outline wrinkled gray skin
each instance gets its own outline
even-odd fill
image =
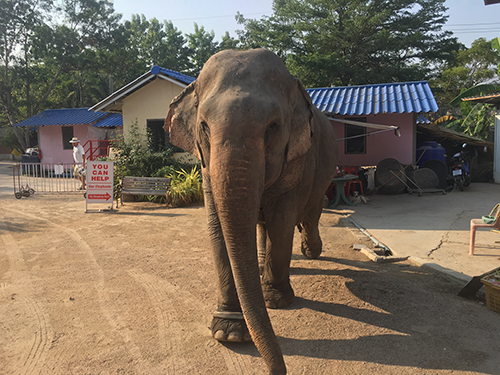
[[[318,227],[325,192],[334,173],[337,160],[337,146],[331,125],[324,115],[314,106],[299,80],[292,77],[280,59],[271,52],[259,49],[244,52],[228,50],[212,56],[205,65],[197,80],[191,84],[171,103],[165,126],[170,132],[172,143],[197,156],[202,162],[204,192],[208,218],[208,227],[219,281],[218,308],[212,323],[212,335],[220,341],[248,341],[250,335],[273,375],[287,373],[283,357],[265,308],[285,308],[292,302],[294,294],[290,284],[289,274],[294,229],[297,225],[301,231],[303,254],[309,258],[317,258],[323,250]]]

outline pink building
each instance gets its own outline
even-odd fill
[[[415,164],[416,146],[416,131],[419,114],[438,111],[438,106],[427,82],[423,81],[413,82],[369,85],[312,89],[307,90],[316,106],[330,118],[338,141],[339,149],[339,164],[345,166],[376,166],[382,159],[393,158],[404,164]]]
[[[55,163],[73,163],[72,144],[68,142],[74,137],[77,137],[84,148],[88,158],[89,158],[97,152],[103,156],[107,150],[107,141],[116,139],[122,132],[122,127],[123,123],[121,114],[114,113],[94,112],[88,110],[88,108],[78,108],[74,109],[54,109],[46,110],[26,120],[14,125],[15,126],[37,126],[38,130],[38,145],[42,155],[41,162],[50,164]]]

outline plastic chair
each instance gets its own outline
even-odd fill
[[[345,195],[348,197],[352,189],[352,192],[356,191],[355,190],[355,185],[359,183],[360,192],[362,196],[363,194],[363,190],[362,183],[359,179],[359,176],[358,178],[353,180],[346,183],[345,188]],[[344,167],[343,170],[345,174],[349,174],[358,176],[358,171],[356,167]]]
[[[475,242],[476,230],[479,228],[493,228],[500,229],[500,204],[497,204],[490,213],[489,217],[493,217],[494,219],[493,223],[488,224],[484,223],[483,219],[471,219],[470,224],[470,246],[469,255],[474,255]]]

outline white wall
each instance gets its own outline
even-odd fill
[[[164,119],[167,115],[170,103],[174,97],[181,93],[183,87],[162,79],[156,79],[127,97],[123,99],[122,113],[123,117],[123,130],[126,139],[128,137],[130,129],[133,124],[137,123],[138,131],[143,137],[144,142],[146,142],[147,126],[147,120],[155,120]]]

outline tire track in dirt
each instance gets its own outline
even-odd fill
[[[179,335],[183,327],[175,316],[175,310],[163,308],[168,305],[178,291],[175,290],[174,286],[167,282],[160,280],[154,280],[154,277],[145,273],[140,269],[133,269],[126,272],[133,278],[144,288],[155,311],[158,325],[158,330],[160,351],[164,351],[165,357],[178,358],[180,353],[177,351],[181,346],[182,339]],[[183,359],[178,361],[168,361],[166,372],[168,374],[176,374],[188,365]]]
[[[39,373],[44,361],[49,344],[49,333],[46,316],[33,299],[24,297],[22,299],[25,304],[29,306],[33,316],[36,317],[39,330],[35,332],[34,341],[28,356],[23,364],[23,368],[19,373],[23,375],[33,375]]]
[[[104,272],[97,262],[92,249],[86,241],[74,230],[65,226],[56,223],[48,219],[23,212],[17,214],[27,217],[33,220],[43,221],[60,233],[64,233],[74,241],[75,245],[87,256],[87,263],[90,267],[90,275],[97,293],[99,305],[102,312],[112,329],[122,337],[123,341],[123,345],[134,358],[133,362],[138,368],[138,373],[147,374],[152,372],[144,367],[145,360],[142,357],[140,349],[134,344],[132,338],[127,332],[126,326],[113,317],[111,312],[108,307],[110,299],[105,287]],[[41,367],[42,363],[36,362],[31,365],[32,368]],[[65,352],[73,349],[66,347]],[[13,244],[5,244],[11,248]],[[46,339],[45,346],[49,342]],[[22,256],[18,253],[17,258]],[[12,241],[15,243],[15,241],[12,237]]]
[[[45,361],[50,340],[53,334],[48,323],[48,319],[43,310],[35,300],[33,284],[28,270],[24,261],[23,255],[16,240],[8,230],[5,216],[0,216],[0,238],[9,263],[7,274],[10,274],[11,284],[2,282],[0,291],[3,298],[9,294],[17,301],[25,305],[34,321],[33,322],[36,327],[32,344],[30,348],[26,350],[27,354],[21,355],[16,370],[16,374],[25,375],[33,375],[38,374]]]
[[[173,357],[175,361],[169,361],[167,374],[174,374],[185,373],[190,366],[189,360],[181,349],[186,346],[182,343],[188,331],[187,340],[195,340],[199,337],[207,336],[207,330],[202,329],[199,324],[187,324],[183,319],[184,312],[194,309],[196,315],[210,315],[209,308],[185,289],[177,287],[165,280],[143,272],[140,268],[127,271],[145,289],[156,312],[161,345],[165,348],[165,355]],[[251,374],[251,361],[244,356],[231,351],[223,345],[213,345],[210,350],[217,350],[222,354],[227,370],[223,373],[232,374]],[[214,361],[214,355],[204,350],[204,356],[197,356],[197,362]],[[197,369],[191,369],[193,374]]]
[[[174,360],[170,362],[167,374],[183,374],[190,364],[176,352],[182,341],[180,335],[190,331],[192,327],[187,328],[180,325],[171,312],[182,311],[193,308],[196,301],[194,297],[190,300],[190,306],[185,305],[171,311],[161,308],[165,303],[161,304],[157,301],[167,302],[171,300],[178,300],[175,296],[180,293],[172,284],[164,282],[140,271],[131,271],[129,275],[142,285],[150,296],[151,301],[157,314],[157,320],[161,327],[159,333],[160,345],[171,353],[175,353]],[[105,276],[102,268],[97,261],[92,248],[75,230],[56,223],[46,218],[41,218],[34,215],[23,213],[24,216],[43,221],[68,237],[87,256],[87,263],[90,267],[90,277],[96,290],[101,311],[107,320],[112,329],[122,337],[123,345],[134,359],[133,363],[137,373],[142,374],[159,373],[154,365],[148,363],[147,359],[143,357],[140,347],[136,345],[130,331],[125,324],[121,322],[118,314],[113,314],[110,308],[111,299],[105,285]],[[196,306],[198,310],[203,307],[200,303]],[[174,326],[169,329],[169,321]],[[168,337],[171,342],[166,342]],[[159,283],[161,287],[154,284]]]
[[[156,317],[159,327],[159,344],[167,353],[171,354],[173,359],[168,361],[166,374],[183,374],[191,366],[184,352],[178,348],[187,346],[182,342],[191,339],[195,341],[201,337],[207,337],[207,330],[191,322],[184,322],[180,319],[185,311],[192,311],[203,312],[204,317],[212,312],[193,295],[164,280],[141,271],[134,268],[127,273],[146,290],[156,313]],[[19,213],[9,210],[12,214],[24,216],[32,220],[37,220],[43,222],[53,228],[56,232],[68,237],[86,255],[90,273],[90,277],[96,290],[101,311],[111,327],[123,340],[122,346],[130,353],[134,360],[129,362],[130,370],[140,374],[158,373],[156,366],[143,357],[140,347],[136,345],[126,324],[122,322],[118,313],[112,310],[112,300],[105,285],[105,275],[94,254],[92,247],[73,229],[57,223],[49,219],[24,212]],[[197,361],[201,363],[211,363],[216,357],[216,351],[221,354],[228,374],[254,374],[251,358],[233,351],[223,345],[216,343],[203,351],[203,356],[197,355]],[[38,322],[44,325],[43,334],[36,337],[30,352],[24,361],[29,371],[38,371],[42,368],[47,346],[52,340],[47,328],[48,324],[46,320]],[[30,310],[41,312],[33,300],[30,306]],[[64,352],[72,352],[72,348],[65,347]],[[34,375],[34,372],[26,372],[21,375]],[[53,352],[53,356],[61,356],[64,354]],[[193,367],[193,374],[200,370]],[[38,314],[39,320],[44,314]]]
[[[148,368],[147,361],[143,356],[139,347],[135,345],[126,324],[122,323],[118,314],[112,314],[112,300],[105,285],[105,280],[104,271],[97,261],[92,248],[75,230],[57,224],[46,220],[66,233],[86,255],[88,259],[87,263],[90,267],[90,277],[94,284],[97,294],[100,309],[110,326],[118,335],[122,337],[123,342],[122,344],[132,356],[134,359],[134,365],[137,369],[137,373],[144,374],[154,373],[154,369]]]

